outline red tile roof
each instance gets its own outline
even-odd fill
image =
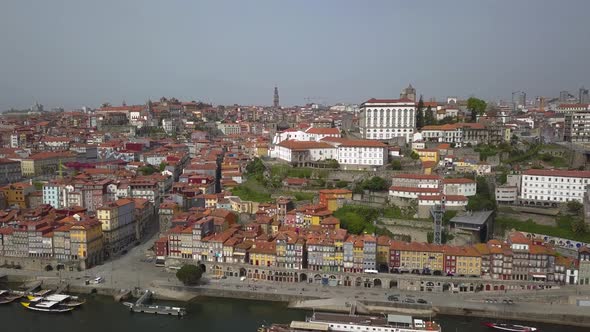
[[[282,142],[277,145],[292,150],[299,150],[318,149],[322,149],[333,148],[333,146],[329,144],[324,142],[302,141],[288,140],[286,140]]]
[[[393,177],[394,178],[413,179],[422,180],[440,180],[440,177],[436,175],[416,174],[400,174]]]
[[[329,135],[340,135],[340,130],[337,128],[320,128],[312,127],[307,130],[306,129],[306,133],[312,134]]]
[[[441,189],[435,188],[427,188],[407,187],[396,186],[392,186],[388,189],[394,191],[410,192],[417,193],[439,193]]]
[[[362,104],[373,103],[377,104],[392,103],[408,103],[415,104],[416,102],[410,99],[405,98],[403,99],[381,99],[371,98],[364,103]]]
[[[443,181],[444,184],[467,184],[471,183],[475,184],[475,181],[471,179],[465,178],[447,178],[443,179]]]
[[[565,177],[571,177],[590,178],[590,171],[568,170],[555,170],[533,169],[529,169],[522,174],[527,175],[544,176]]]

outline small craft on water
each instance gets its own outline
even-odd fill
[[[63,313],[71,311],[75,309],[75,307],[67,306],[54,301],[44,301],[43,298],[34,298],[28,302],[21,302],[21,305],[26,308],[31,310],[43,312],[58,313]]]
[[[6,304],[11,303],[14,301],[23,297],[23,294],[18,293],[7,290],[0,290],[0,304]]]
[[[85,301],[76,296],[73,296],[65,294],[52,294],[43,297],[27,296],[27,297],[31,302],[35,299],[40,299],[41,297],[42,301],[56,302],[62,305],[69,307],[78,307],[84,304]]]
[[[482,324],[487,327],[495,329],[504,331],[517,332],[532,332],[537,331],[537,328],[533,327],[515,324],[501,323],[483,322]]]

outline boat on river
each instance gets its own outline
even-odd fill
[[[375,331],[388,332],[441,332],[442,330],[440,325],[433,321],[412,318],[411,316],[391,314],[384,316],[352,315],[320,312],[316,312],[311,316],[307,317],[306,321],[292,321],[290,325],[274,324],[268,327],[263,326],[258,329],[258,332],[292,332],[315,331],[325,331],[344,332],[348,331],[363,332],[371,332]]]
[[[13,292],[8,290],[0,290],[0,304],[6,304],[11,303],[14,301],[23,297],[23,294],[17,292]]]
[[[54,301],[44,301],[43,298],[34,298],[28,302],[21,302],[22,306],[30,310],[43,312],[58,313],[63,313],[71,311],[75,309],[75,307],[67,306]]]
[[[62,305],[69,307],[78,307],[84,304],[85,301],[76,296],[69,295],[65,294],[53,294],[45,296],[26,296],[30,301],[39,300],[43,301],[56,302]]]
[[[515,324],[501,323],[483,322],[482,324],[490,328],[503,331],[518,332],[532,332],[537,331],[537,328],[533,327]]]

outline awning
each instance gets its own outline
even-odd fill
[[[533,274],[532,277],[535,278],[546,278],[546,275],[541,275]]]

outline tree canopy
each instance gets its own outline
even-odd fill
[[[383,191],[388,189],[389,185],[388,181],[383,178],[376,176],[364,181],[362,185],[363,189],[369,190],[372,191]]]
[[[185,264],[177,271],[176,276],[184,285],[194,285],[198,283],[202,276],[203,270],[198,266],[190,264]]]
[[[433,111],[430,105],[427,108],[425,113],[424,114],[424,125],[435,125],[436,123],[436,119],[435,119]]]
[[[483,100],[474,97],[470,97],[467,102],[467,108],[472,111],[475,111],[478,115],[482,115],[485,111],[487,106],[487,103]]]
[[[248,163],[246,167],[246,171],[250,174],[255,174],[264,172],[265,167],[260,158],[255,158],[250,162]]]
[[[424,111],[423,113],[424,104],[423,99],[421,94],[417,107],[416,112],[416,126],[419,130],[420,129],[424,126]]]

